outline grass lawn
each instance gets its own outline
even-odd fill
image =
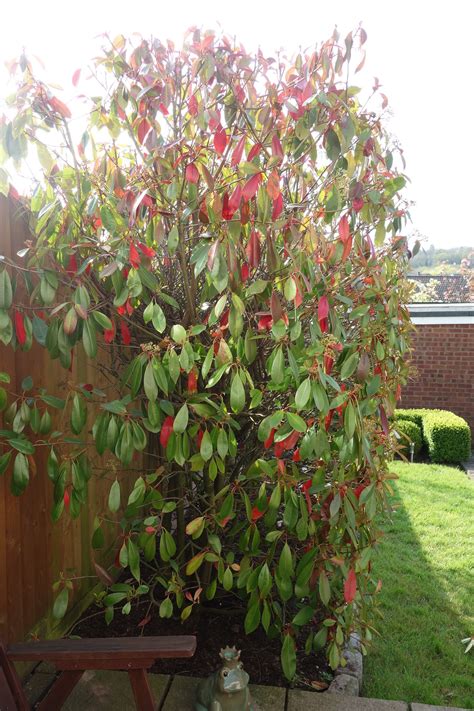
[[[384,526],[385,536],[378,550],[373,569],[375,576],[381,578],[383,583],[380,599],[383,618],[375,624],[382,637],[376,637],[365,660],[363,696],[469,708],[474,709],[474,650],[465,655],[461,639],[474,634],[474,483],[461,471],[450,467],[396,462],[392,468],[400,478],[394,484],[395,493],[392,502],[397,508]]]

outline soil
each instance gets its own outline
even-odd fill
[[[102,609],[94,606],[88,609],[71,631],[71,635],[83,637],[138,636],[194,634],[197,638],[197,649],[193,659],[162,659],[150,671],[163,674],[177,674],[204,677],[215,671],[219,666],[219,650],[228,645],[242,649],[241,658],[253,684],[288,686],[288,682],[283,675],[280,666],[280,644],[278,639],[269,640],[261,626],[249,636],[244,631],[245,608],[235,608],[235,598],[231,604],[224,600],[220,605],[214,601],[213,608],[207,609],[204,604],[198,614],[193,614],[183,625],[179,619],[161,619],[155,606],[148,615],[149,601],[133,605],[130,615],[122,615],[118,609],[110,626],[106,625]],[[291,686],[321,691],[325,689],[333,676],[323,652],[305,655],[304,643],[310,629],[309,625],[300,634],[297,656],[298,678]],[[144,625],[143,620],[149,617]]]

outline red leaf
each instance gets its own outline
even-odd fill
[[[296,448],[294,451],[292,458],[292,461],[296,462],[300,462],[301,461],[301,457],[299,448]]]
[[[249,162],[253,160],[253,158],[257,156],[260,152],[262,148],[262,144],[258,143],[253,146],[248,154],[247,159]]]
[[[301,305],[303,301],[303,297],[302,293],[299,279],[294,275],[293,274],[293,279],[295,283],[296,287],[296,293],[294,299],[294,303],[296,308],[297,308]]]
[[[145,244],[141,242],[138,242],[138,247],[144,256],[145,256],[151,259],[156,255],[155,250]]]
[[[130,331],[127,324],[122,320],[120,323],[121,335],[122,341],[124,345],[130,345],[131,341],[131,336]]]
[[[340,239],[344,242],[347,241],[350,237],[349,223],[348,221],[347,214],[340,219],[338,230]]]
[[[167,116],[169,113],[168,108],[162,103],[160,103],[158,107],[161,112],[164,116]]]
[[[16,310],[14,316],[15,330],[16,336],[19,343],[22,347],[26,341],[26,332],[24,324],[24,317],[22,313]]]
[[[279,138],[277,134],[274,134],[272,140],[272,152],[273,156],[276,156],[282,159],[283,157],[283,152],[282,145]]]
[[[214,147],[216,151],[219,155],[223,154],[227,145],[228,140],[226,132],[224,128],[220,124],[215,131],[214,138]]]
[[[259,266],[261,255],[260,243],[259,234],[256,230],[251,230],[250,236],[246,251],[249,265],[252,268],[256,268]]]
[[[204,435],[204,431],[200,429],[199,428],[196,438],[197,448],[200,449],[201,443]]]
[[[208,253],[207,265],[208,271],[212,271],[214,264],[217,251],[219,243],[219,240],[215,240],[215,241],[211,246]]]
[[[281,191],[278,196],[275,198],[273,202],[272,219],[274,221],[278,218],[281,213],[283,209],[283,197]]]
[[[104,339],[107,344],[108,344],[112,343],[115,338],[116,332],[115,322],[112,322],[112,328],[110,329],[105,329],[104,332]]]
[[[247,201],[254,197],[258,190],[262,177],[261,173],[257,173],[249,178],[245,184],[242,193],[244,200]]]
[[[246,282],[248,280],[249,276],[249,266],[247,262],[244,262],[241,268],[241,278],[242,282]]]
[[[75,254],[71,254],[73,255],[70,255],[66,270],[68,274],[73,275],[77,273],[78,267],[78,266]]]
[[[272,314],[263,314],[259,319],[257,325],[257,329],[260,331],[269,331],[272,327],[273,323],[273,319],[271,315]]]
[[[197,392],[197,376],[195,371],[193,368],[188,375],[187,386],[187,390],[189,393],[193,393]]]
[[[131,266],[135,268],[137,270],[141,262],[141,258],[135,245],[131,241],[129,251],[129,259]]]
[[[342,257],[342,261],[345,261],[349,255],[351,251],[352,247],[352,236],[350,236],[348,240],[344,243],[344,247]]]
[[[242,187],[239,185],[237,185],[229,199],[228,205],[229,209],[229,213],[231,216],[227,219],[231,219],[240,206],[242,198]]]
[[[69,512],[70,504],[70,495],[68,489],[65,489],[63,496],[64,505],[67,512],[68,510]]]
[[[333,357],[329,355],[325,355],[324,358],[324,370],[327,375],[331,374],[334,362],[334,358]]]
[[[222,206],[222,218],[225,220],[231,220],[233,216],[234,213],[232,211],[229,206],[229,196],[227,192],[226,192],[223,197]]]
[[[366,486],[365,484],[360,484],[354,489],[354,493],[355,497],[359,500],[362,493]]]
[[[294,448],[299,439],[301,435],[298,431],[294,430],[288,437],[281,442],[284,447],[285,450],[289,450]]]
[[[273,445],[275,432],[276,430],[272,428],[267,439],[265,440],[264,445],[264,449],[268,449]]]
[[[354,212],[358,213],[363,208],[364,204],[364,202],[362,198],[355,198],[352,202],[352,207],[354,211]]]
[[[190,98],[188,104],[189,113],[193,116],[196,116],[198,112],[198,103],[195,95],[193,94]]]
[[[380,411],[380,415],[382,427],[384,434],[387,435],[389,434],[389,425],[387,416],[385,410],[383,406],[380,406],[379,411]]]
[[[329,305],[328,300],[326,296],[322,296],[318,304],[318,319],[320,327],[323,333],[327,332],[328,328],[328,323]]]
[[[347,577],[344,584],[344,598],[346,603],[350,603],[354,600],[357,590],[357,582],[355,573],[354,569],[351,568]]]
[[[151,127],[148,121],[144,118],[143,118],[138,125],[137,134],[140,144],[143,144],[149,131],[150,131]]]
[[[272,200],[276,200],[281,193],[280,188],[279,180],[279,176],[276,170],[273,170],[268,178],[267,185],[267,191],[269,195]]]
[[[160,433],[160,443],[163,448],[166,448],[168,441],[173,429],[174,418],[171,416],[167,416],[164,421]]]
[[[245,135],[241,137],[232,154],[231,161],[231,165],[234,166],[238,165],[240,162],[242,157],[245,144],[246,137]]]
[[[261,518],[265,513],[264,511],[260,511],[257,507],[253,507],[252,510],[251,514],[251,518],[252,522],[254,522]]]
[[[200,175],[198,170],[194,163],[191,163],[186,166],[185,175],[187,181],[194,184],[198,183]]]
[[[331,409],[328,414],[325,418],[324,424],[326,432],[328,430],[331,424],[334,412],[334,411],[335,410]]]
[[[49,101],[51,108],[58,113],[64,118],[71,118],[71,113],[68,107],[62,101],[55,97],[52,97]]]
[[[72,80],[72,84],[76,87],[78,83],[80,78],[81,70],[82,69],[78,69],[73,73]]]

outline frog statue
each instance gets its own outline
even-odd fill
[[[244,670],[240,658],[240,652],[234,648],[226,647],[220,651],[220,656],[223,661],[221,668],[199,684],[197,692],[197,700],[195,706],[195,711],[257,711],[251,699],[248,687],[249,676]]]

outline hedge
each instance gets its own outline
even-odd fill
[[[414,422],[408,419],[403,419],[401,418],[396,420],[395,429],[400,435],[400,439],[399,443],[403,447],[405,456],[410,454],[409,442],[414,442],[414,453],[418,454],[421,450],[423,442],[422,434],[422,430],[420,426]]]
[[[468,423],[462,418],[449,411],[443,410],[419,409],[395,410],[395,417],[397,421],[410,421],[422,427],[423,442],[427,447],[430,460],[439,463],[444,462],[459,463],[468,459],[471,451],[471,433]]]

